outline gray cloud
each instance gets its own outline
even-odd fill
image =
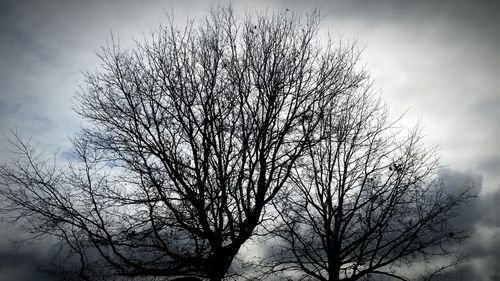
[[[482,176],[476,172],[468,171],[462,171],[447,169],[442,169],[439,174],[441,179],[447,188],[451,191],[457,191],[468,185],[475,186],[479,196],[472,202],[463,208],[462,212],[455,222],[457,225],[466,229],[471,232],[471,236],[461,247],[460,252],[466,260],[466,263],[458,267],[447,275],[448,280],[454,280],[465,281],[469,280],[488,281],[499,280],[500,274],[500,219],[498,215],[500,212],[500,189],[493,192],[481,192],[482,184]]]
[[[43,281],[52,281],[57,279],[41,270],[42,265],[46,263],[47,259],[50,255],[50,250],[39,244],[27,244],[24,242],[12,242],[6,239],[15,239],[25,235],[19,235],[16,233],[17,229],[9,229],[5,228],[0,231],[0,237],[4,237],[0,242],[0,280],[5,281],[15,281],[19,280],[28,281],[34,281],[38,280]]]
[[[0,252],[0,280],[7,281],[23,280],[24,281],[49,281],[55,279],[39,271],[38,267],[40,262],[33,255],[33,253],[24,253],[12,251],[7,252]]]

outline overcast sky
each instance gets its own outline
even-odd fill
[[[500,191],[500,15],[500,1],[398,1],[394,0],[372,1],[351,0],[335,1],[232,1],[236,11],[267,8],[273,10],[288,8],[309,13],[313,8],[320,8],[324,17],[322,29],[331,33],[334,37],[357,41],[359,47],[364,49],[362,61],[395,116],[409,110],[403,121],[410,126],[420,120],[429,144],[441,146],[442,163],[448,167],[441,175],[451,185],[459,185],[469,178],[482,183],[481,197],[462,220],[478,233],[464,248],[470,261],[462,271],[456,273],[457,280],[500,280]],[[80,119],[71,109],[73,96],[82,80],[81,70],[95,70],[99,64],[95,52],[110,39],[111,32],[119,37],[125,46],[165,21],[165,11],[173,11],[177,19],[202,17],[209,5],[203,1],[184,0],[180,1],[24,0],[0,0],[0,132],[16,129],[21,135],[33,137],[51,152],[60,147],[62,152],[68,149],[68,140],[80,127]],[[12,230],[0,230],[0,280],[19,280],[21,272],[26,280],[38,280],[33,265],[41,255],[34,255],[27,247],[16,251],[6,237],[16,233]],[[4,140],[0,144],[1,160],[6,158]]]

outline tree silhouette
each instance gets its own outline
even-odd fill
[[[231,9],[213,9],[201,23],[177,27],[172,19],[148,39],[129,50],[122,50],[114,42],[101,50],[102,66],[94,73],[88,72],[74,108],[84,119],[87,125],[73,140],[75,160],[66,166],[45,159],[36,146],[15,136],[12,141],[20,154],[0,168],[1,194],[7,202],[4,210],[11,211],[36,235],[46,235],[60,238],[79,258],[81,279],[106,278],[113,276],[162,276],[173,278],[220,280],[226,275],[241,246],[257,232],[259,225],[269,218],[269,205],[288,181],[297,162],[306,153],[310,153],[321,138],[317,126],[324,126],[330,105],[342,96],[352,94],[365,79],[364,73],[356,69],[357,53],[352,46],[336,47],[330,42],[323,44],[318,41],[319,13],[301,17],[287,11],[274,15],[255,15],[237,21]]]
[[[323,137],[319,143],[306,149],[306,153],[294,166],[287,187],[275,201],[275,208],[281,217],[271,225],[276,244],[269,252],[265,265],[273,272],[284,272],[298,276],[297,280],[386,280],[409,280],[409,268],[435,261],[437,257],[449,256],[459,242],[468,235],[452,221],[459,213],[461,207],[474,197],[474,186],[466,186],[460,191],[448,192],[437,176],[438,160],[436,151],[423,145],[419,130],[415,129],[407,134],[398,127],[396,122],[390,122],[386,108],[367,86],[352,95],[343,95],[333,103],[323,119],[319,123],[317,129]],[[451,263],[442,263],[429,278],[434,278],[450,266],[457,265],[457,260],[451,258]]]

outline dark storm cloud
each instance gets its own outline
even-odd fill
[[[438,174],[439,178],[449,193],[459,193],[468,188],[473,188],[473,194],[479,194],[482,188],[482,176],[476,172],[468,171],[464,172],[446,168],[440,170]],[[469,232],[473,232],[480,219],[482,210],[478,199],[469,201],[469,203],[461,207],[461,212],[458,217],[454,219],[453,223],[459,228],[464,229]]]
[[[500,280],[500,233],[496,231],[492,233],[482,230],[477,236],[473,237],[466,243],[464,245],[462,250],[465,258],[465,263],[458,267],[447,275],[448,280],[464,281],[468,281],[472,280],[477,281],[493,281]]]
[[[488,157],[484,157],[480,162],[478,166],[478,169],[492,173],[497,173],[497,175],[500,171],[500,157],[496,155],[493,154]],[[500,105],[499,107],[499,112],[500,110]],[[497,120],[499,119],[494,119]]]
[[[499,205],[500,199],[500,191],[495,191],[497,192],[492,192],[482,195],[479,200],[481,217],[480,218],[480,223],[488,227],[500,227],[500,203]]]
[[[488,228],[495,229],[500,227],[500,203],[500,190],[491,191],[483,193],[481,192],[483,187],[482,180],[483,179],[482,175],[476,172],[470,171],[465,172],[451,169],[442,169],[439,173],[439,177],[450,193],[459,192],[468,186],[473,188],[478,196],[472,201],[470,203],[463,207],[463,211],[457,219],[455,223],[472,228]],[[498,252],[500,253],[500,248]]]
[[[45,257],[42,255],[46,252],[38,251],[38,252],[31,248],[29,251],[25,251],[14,248],[7,249],[0,249],[0,280],[5,281],[14,281],[18,280],[27,281],[52,281],[57,279],[46,274],[40,270],[40,265],[43,264]]]
[[[452,271],[447,276],[448,280],[466,281],[470,280],[483,281],[487,281],[500,280],[500,218],[498,214],[500,214],[500,190],[491,191],[486,193],[481,193],[482,183],[482,176],[476,172],[469,171],[465,172],[448,169],[444,169],[439,172],[440,178],[450,192],[454,192],[459,191],[468,185],[473,186],[480,195],[476,199],[466,206],[464,206],[461,215],[453,222],[458,226],[467,230],[471,233],[471,237],[460,246],[460,254],[466,259],[466,263]]]

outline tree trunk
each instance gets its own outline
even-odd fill
[[[337,273],[338,274],[333,273],[335,274],[330,274],[329,277],[329,281],[340,281],[339,274]]]
[[[340,259],[336,256],[332,256],[334,257],[330,257],[328,273],[328,280],[331,281],[340,281],[340,270],[341,264]]]
[[[234,258],[238,251],[240,247],[239,245],[229,245],[229,247],[226,247],[212,256],[210,261],[211,266],[208,273],[208,277],[210,281],[220,281],[223,279],[231,265]]]

